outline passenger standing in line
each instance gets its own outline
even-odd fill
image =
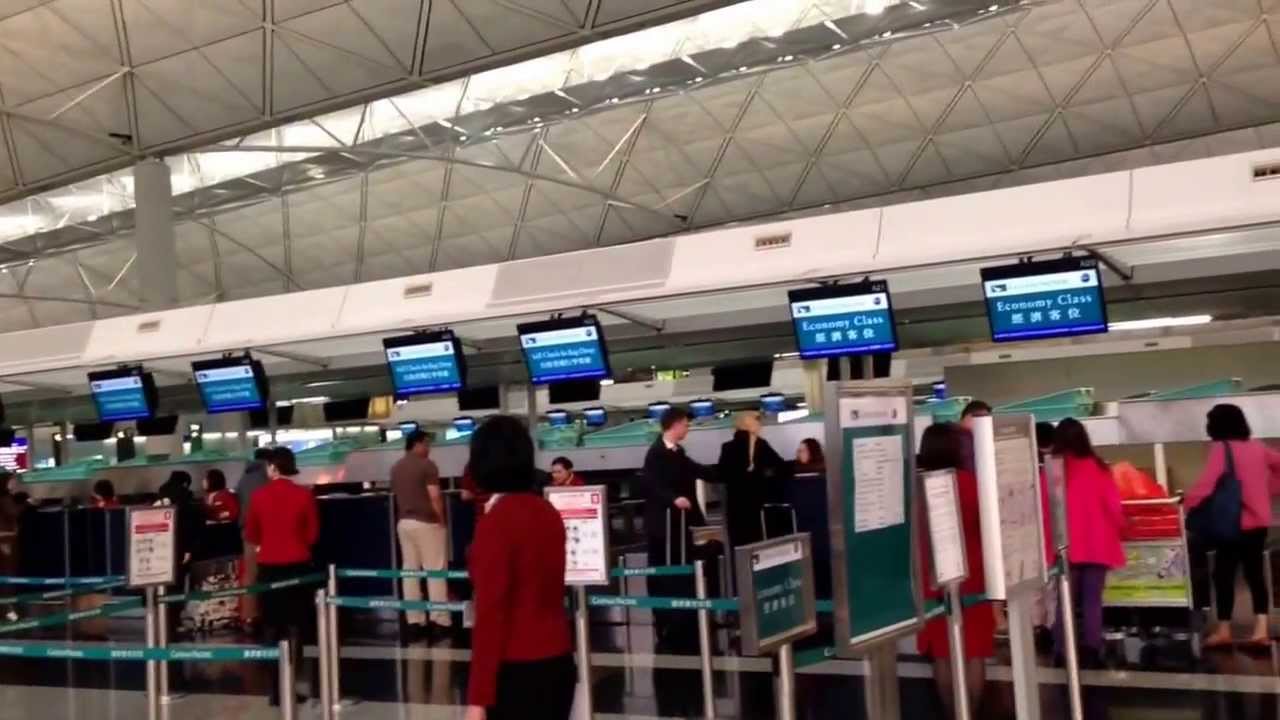
[[[1125,566],[1126,561],[1120,534],[1126,522],[1122,511],[1120,495],[1109,466],[1095,452],[1085,427],[1076,419],[1066,418],[1057,425],[1054,438],[1054,454],[1063,458],[1069,541],[1068,555],[1070,578],[1076,602],[1083,619],[1079,626],[1080,655],[1083,665],[1096,667],[1100,665],[1103,651],[1102,598],[1108,571]],[[1062,610],[1059,606],[1054,630],[1056,657],[1064,656]]]
[[[533,444],[526,426],[511,416],[496,416],[486,420],[471,438],[471,469],[479,490],[492,493],[486,514],[479,520],[469,554],[469,569],[474,592],[475,613],[466,720],[568,720],[572,709],[577,672],[573,656],[569,620],[565,605],[565,527],[557,510],[537,491]]]
[[[822,474],[826,472],[824,451],[819,441],[813,438],[807,438],[802,440],[796,451],[795,462],[795,474]]]
[[[705,525],[705,518],[696,498],[697,479],[714,479],[715,471],[690,459],[681,445],[689,433],[691,418],[686,410],[671,407],[660,418],[661,436],[648,450],[645,458],[639,491],[645,502],[645,522],[650,566],[658,566],[693,562],[690,527]],[[687,651],[697,646],[695,613],[660,610],[653,612],[657,644],[670,650]],[[694,578],[681,576],[657,576],[647,579],[650,595],[668,597],[693,595]],[[681,536],[682,517],[685,532]]]
[[[781,482],[785,474],[785,462],[766,440],[761,437],[762,421],[758,411],[745,411],[735,414],[734,421],[736,430],[731,440],[722,445],[717,467],[716,480],[727,488],[726,517],[729,540],[733,548],[764,540],[761,516],[764,504],[777,501],[781,494]]]
[[[259,582],[268,583],[300,577],[314,572],[312,550],[319,537],[319,518],[316,500],[311,490],[294,483],[292,478],[298,474],[295,456],[289,448],[279,447],[272,450],[267,461],[268,482],[251,497],[244,533],[247,542],[257,546]],[[313,587],[305,584],[261,594],[262,623],[266,642],[273,645],[288,638],[296,669],[302,657],[302,642],[314,624]],[[271,706],[279,705],[279,683],[271,682]],[[312,692],[318,692],[318,662],[312,666]]]
[[[574,466],[571,460],[565,457],[558,457],[552,461],[550,474],[551,480],[550,486],[556,487],[581,486],[584,484],[580,477],[574,471]]]
[[[203,483],[205,494],[205,501],[206,519],[211,522],[239,522],[240,516],[240,507],[236,495],[227,490],[227,483],[225,474],[217,468],[212,468],[207,471]]]
[[[973,422],[976,418],[991,416],[993,412],[992,407],[983,400],[973,400],[962,409],[960,425],[965,432],[961,437],[964,446],[962,454],[963,469],[976,473],[976,466],[974,454],[974,446],[972,434]]]
[[[1250,644],[1265,646],[1270,644],[1268,621],[1269,606],[1264,567],[1264,550],[1272,518],[1272,496],[1280,492],[1280,453],[1259,441],[1251,439],[1251,429],[1242,410],[1234,404],[1218,404],[1207,414],[1207,433],[1212,441],[1205,467],[1196,484],[1186,495],[1188,511],[1201,504],[1213,494],[1219,480],[1228,468],[1228,456],[1240,485],[1243,505],[1240,518],[1241,534],[1236,542],[1216,547],[1214,578],[1219,623],[1203,644],[1209,648],[1226,646],[1232,643],[1231,624],[1235,602],[1236,567],[1241,567],[1250,590],[1255,619],[1249,640]]]
[[[445,524],[445,512],[438,467],[430,458],[430,437],[422,430],[414,430],[405,435],[405,454],[391,469],[390,476],[397,512],[397,531],[402,559],[402,568],[406,570],[445,570],[447,565],[447,530]],[[434,611],[428,615],[420,611],[409,611],[406,615],[409,631],[408,641],[429,640],[438,633],[446,632],[451,626],[451,617],[447,611]],[[448,602],[448,591],[445,579],[429,579],[427,583],[429,599],[434,602]],[[422,600],[421,581],[416,578],[404,578],[403,583],[404,598],[411,601]]]
[[[12,491],[13,474],[4,469],[0,469],[0,576],[18,576],[19,560],[19,538],[23,507]],[[13,605],[5,607],[5,618],[12,623],[19,618]]]
[[[956,491],[960,511],[969,576],[961,585],[962,595],[981,595],[985,593],[985,576],[977,479],[973,471],[962,469],[965,429],[950,423],[930,425],[923,434],[916,465],[921,472],[952,469],[956,472]],[[995,613],[991,603],[981,603],[963,610],[964,648],[967,687],[975,716],[979,714],[981,700],[986,681],[985,660],[994,656]],[[925,625],[917,639],[918,652],[932,659],[934,676],[942,702],[949,714],[954,714],[953,678],[949,659],[951,651],[946,618],[935,618]],[[922,587],[932,588],[934,581],[931,561],[926,560],[921,566],[923,574]],[[941,591],[931,590],[927,594],[930,598],[941,599]]]
[[[252,459],[246,466],[235,489],[240,511],[240,521],[242,532],[250,510],[250,505],[253,494],[268,482],[266,462],[272,452],[269,448],[255,448]],[[256,546],[246,540],[243,544],[243,557],[241,577],[241,585],[251,585],[258,582],[258,566]],[[252,631],[259,618],[259,599],[257,595],[246,595],[241,598],[240,606],[241,618],[246,627]]]
[[[92,491],[92,507],[96,509],[108,509],[117,508],[121,506],[116,494],[114,486],[110,480],[104,479],[100,479],[93,484]]]

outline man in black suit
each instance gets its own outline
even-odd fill
[[[690,432],[690,416],[684,409],[672,408],[665,412],[660,421],[663,435],[647,450],[640,489],[645,501],[645,520],[650,566],[660,566],[670,564],[690,563],[694,560],[689,528],[707,524],[696,499],[696,484],[699,479],[712,480],[715,471],[690,459],[680,445]],[[655,627],[660,645],[675,650],[696,649],[696,614],[684,611],[656,611]],[[666,597],[690,597],[694,594],[692,578],[687,576],[651,577],[649,581],[650,595]],[[682,514],[684,531],[681,538]],[[670,529],[668,533],[668,515],[670,519]]]

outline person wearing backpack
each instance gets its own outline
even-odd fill
[[[1207,415],[1207,433],[1212,441],[1205,467],[1197,483],[1187,494],[1188,526],[1216,550],[1214,579],[1219,624],[1204,640],[1205,648],[1222,647],[1232,644],[1231,624],[1234,608],[1237,567],[1242,568],[1251,593],[1255,620],[1249,644],[1269,645],[1268,602],[1264,570],[1264,550],[1271,519],[1271,496],[1280,490],[1280,453],[1259,441],[1251,439],[1251,430],[1242,409],[1232,404],[1218,404]]]
[[[1121,505],[1120,495],[1109,466],[1094,450],[1086,429],[1078,420],[1067,418],[1058,423],[1053,440],[1053,454],[1063,458],[1069,544],[1068,555],[1071,586],[1076,599],[1075,606],[1083,618],[1078,627],[1081,662],[1087,667],[1100,667],[1104,648],[1102,600],[1108,572],[1127,564],[1121,536],[1126,522]],[[1054,630],[1056,658],[1064,657],[1064,635],[1061,606],[1059,606]]]

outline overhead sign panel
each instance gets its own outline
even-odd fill
[[[1107,316],[1098,261],[1094,258],[1064,258],[1050,261],[1025,263],[982,269],[981,275],[992,339],[999,342],[1104,333],[1108,330]]]

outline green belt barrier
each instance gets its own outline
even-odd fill
[[[34,629],[68,624],[76,621],[119,614],[134,610],[141,606],[141,598],[130,598],[122,601],[104,605],[98,608],[80,611],[58,613],[34,619],[4,624],[0,624],[0,635]]]
[[[695,574],[695,569],[693,565],[675,565],[671,566],[640,567],[636,568],[613,568],[610,573],[611,577],[644,577],[667,576],[689,576]]]
[[[335,597],[327,598],[328,603],[336,607],[341,607],[367,609],[391,609],[403,611],[416,611],[431,612],[435,611],[464,612],[468,609],[469,602],[443,602],[400,600],[393,598]]]
[[[234,647],[176,648],[148,648],[139,646],[119,647],[94,647],[82,648],[60,645],[20,644],[0,644],[0,657],[16,657],[111,661],[158,661],[165,662],[184,661],[207,662],[258,661],[279,661],[280,649],[271,647],[238,648]]]
[[[100,593],[125,586],[124,580],[119,580],[92,585],[29,593],[4,598],[0,598],[0,605],[19,605],[42,601],[63,599],[85,595]]]
[[[338,578],[367,578],[390,579],[430,579],[465,580],[469,579],[469,572],[459,570],[405,570],[383,569],[338,569],[334,572]]]
[[[287,588],[321,583],[325,581],[327,577],[324,573],[314,573],[306,575],[268,583],[261,583],[241,587],[210,591],[198,591],[177,595],[164,595],[157,598],[158,602],[165,603],[180,603],[202,601],[265,593]]]
[[[819,614],[830,614],[834,612],[834,602],[831,600],[824,600],[820,599],[816,601],[816,612]]]
[[[98,576],[51,578],[19,577],[5,577],[0,577],[0,585],[53,586],[95,585],[110,582],[121,582],[125,580],[124,576]]]
[[[836,653],[835,648],[831,647],[820,647],[799,651],[794,654],[794,663],[796,668],[801,668],[821,663],[836,658]]]
[[[639,609],[735,611],[739,609],[739,601],[735,598],[712,598],[708,599],[661,597],[642,597],[599,595],[592,595],[588,597],[589,607],[618,607]]]

